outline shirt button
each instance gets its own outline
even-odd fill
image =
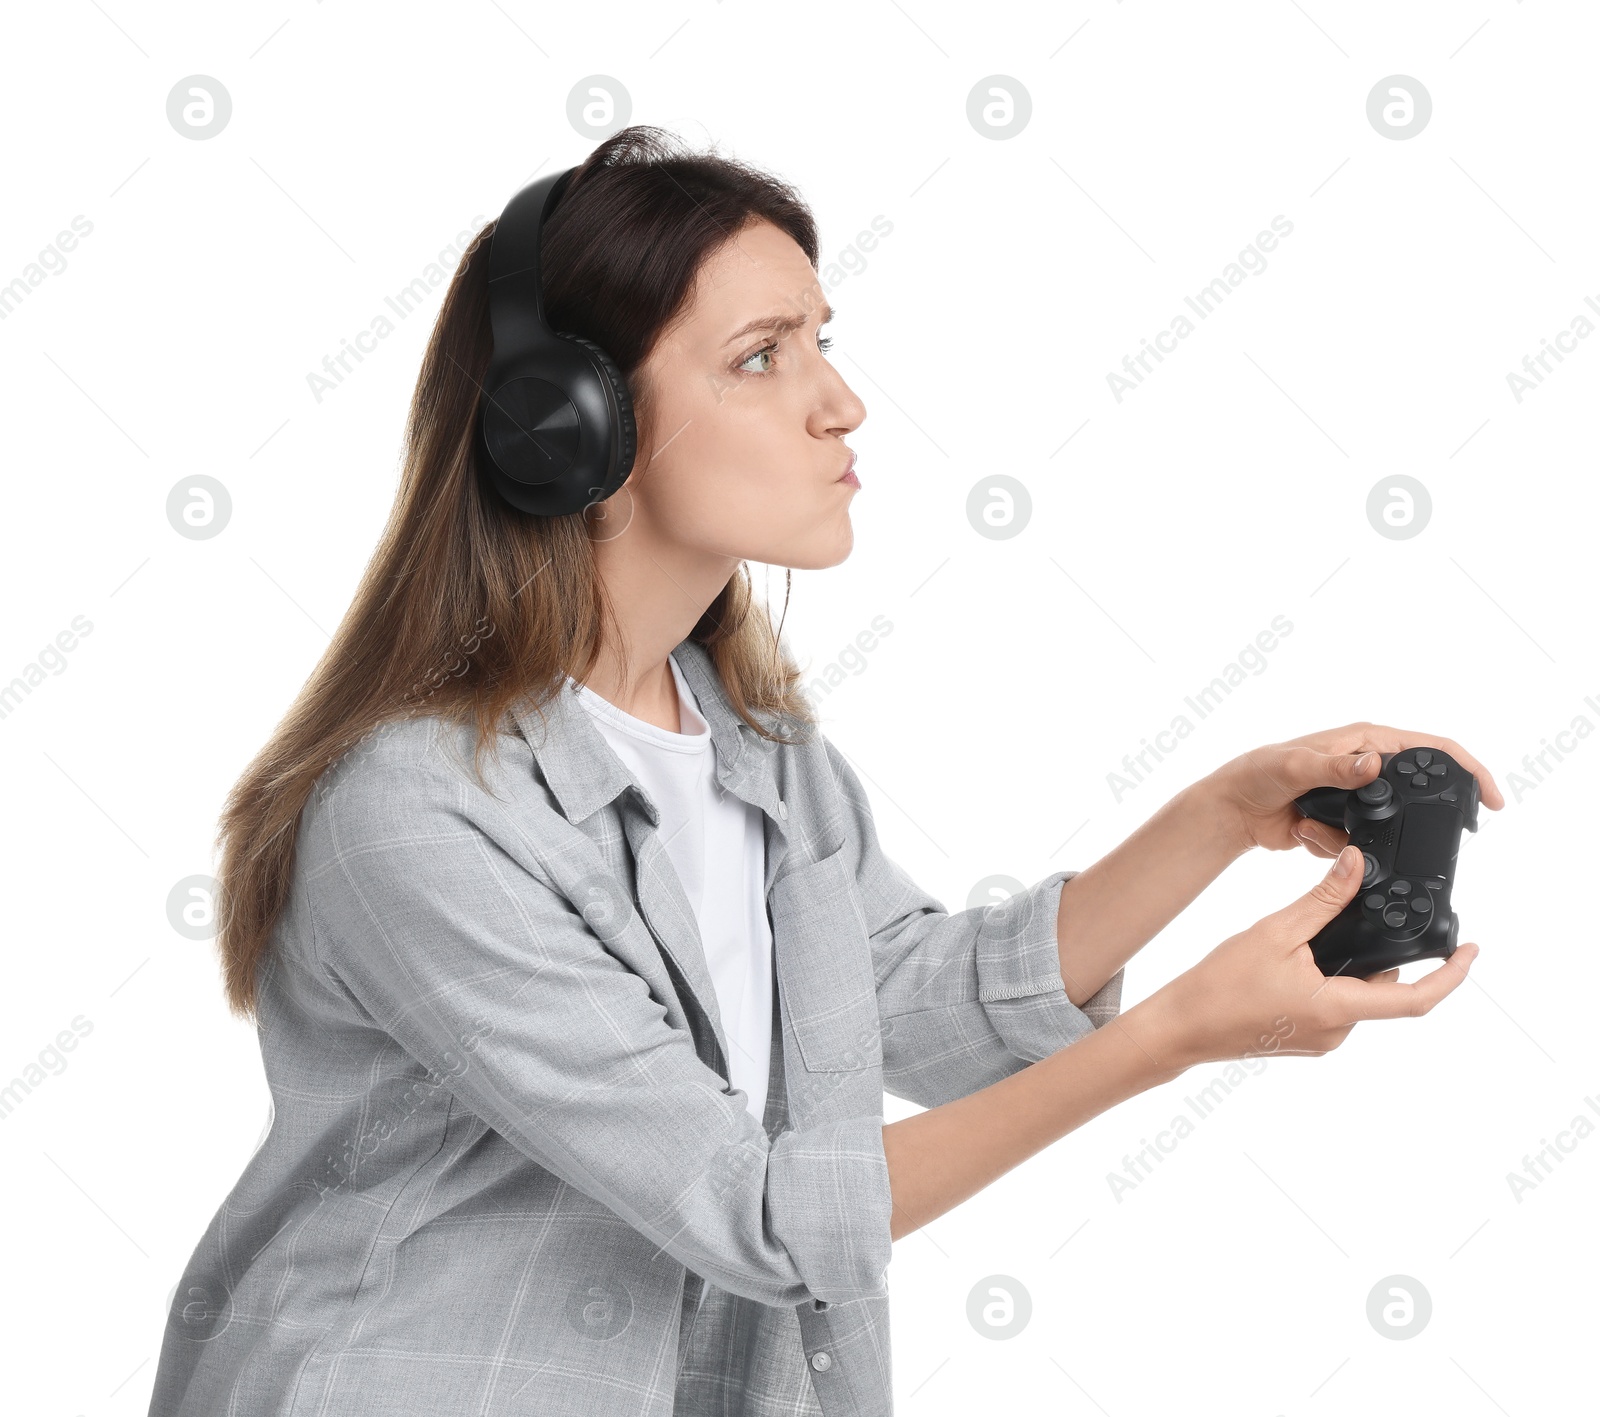
[[[812,1367],[818,1371],[828,1371],[832,1365],[832,1358],[826,1351],[815,1353],[811,1360]]]
[[[778,803],[778,813],[780,818],[787,819],[788,814],[786,804],[780,799]]]

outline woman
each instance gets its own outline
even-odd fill
[[[218,930],[230,1006],[257,1021],[275,1113],[268,1135],[201,1240],[174,1296],[150,1410],[157,1417],[477,1413],[889,1413],[887,1270],[892,1245],[1103,1110],[1196,1064],[1263,1050],[1326,1054],[1359,1019],[1424,1013],[1463,979],[1474,944],[1416,983],[1322,977],[1305,943],[1358,888],[1344,833],[1301,820],[1291,800],[1309,787],[1369,782],[1380,751],[1436,743],[1478,774],[1488,806],[1504,805],[1488,773],[1452,741],[1362,723],[1256,750],[1189,787],[1088,871],[1057,871],[1001,905],[950,913],[883,855],[857,774],[817,729],[793,662],[752,594],[745,562],[827,568],[850,552],[851,434],[866,410],[826,358],[815,226],[793,190],[734,161],[677,153],[658,130],[629,128],[601,145],[571,178],[544,226],[542,286],[548,324],[607,350],[634,398],[639,444],[623,489],[579,512],[545,516],[508,505],[473,441],[491,356],[487,227],[468,251],[442,306],[411,409],[406,466],[389,526],[328,653],[225,807]],[[1119,1015],[1123,964],[1245,849],[1299,843],[1338,866],[1308,894],[1226,941],[1179,978]],[[928,1110],[884,1126],[884,1088]]]

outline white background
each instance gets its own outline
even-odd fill
[[[1519,403],[1505,377],[1600,296],[1595,163],[1597,17],[1580,3],[1175,5],[729,4],[163,5],[105,2],[7,11],[7,188],[0,285],[19,277],[79,214],[94,231],[0,323],[7,462],[0,684],[22,674],[80,614],[93,629],[0,724],[13,985],[0,993],[0,1081],[20,1074],[80,1014],[93,1031],[0,1125],[9,1261],[0,1324],[31,1377],[7,1404],[36,1415],[144,1413],[170,1293],[195,1242],[263,1134],[269,1104],[253,1029],[225,1012],[212,945],[177,935],[165,909],[174,882],[209,871],[220,800],[277,722],[343,614],[394,495],[401,424],[438,293],[319,403],[306,376],[537,171],[580,161],[592,145],[565,117],[577,81],[607,74],[631,94],[633,114],[795,181],[836,254],[878,215],[894,230],[831,294],[836,365],[866,402],[850,559],[796,576],[784,633],[818,673],[882,613],[894,628],[823,703],[825,729],[864,773],[887,851],[954,910],[991,873],[1026,881],[1096,860],[1183,786],[1248,748],[1363,718],[1456,738],[1490,766],[1509,799],[1463,842],[1455,906],[1483,953],[1466,984],[1426,1019],[1362,1024],[1335,1054],[1275,1060],[1240,1087],[1119,1204],[1106,1179],[1222,1068],[1203,1068],[1102,1115],[897,1247],[890,1271],[897,1412],[1527,1413],[1590,1406],[1600,1139],[1589,1138],[1519,1203],[1505,1178],[1600,1095],[1589,839],[1600,744],[1587,737],[1537,783],[1521,763],[1600,697],[1593,641],[1594,396],[1600,339],[1585,340]],[[1304,853],[1252,853],[1129,964],[1127,1005],[1316,882],[1325,864]],[[1294,230],[1226,303],[1120,403],[1105,379],[1279,214]],[[1120,803],[1106,777],[1280,614],[1294,626],[1255,674]],[[1397,142],[1368,123],[1368,90],[1395,73],[1420,79],[1434,103],[1426,130]],[[1434,509],[1421,535],[1389,540],[1366,519],[1369,489],[1401,472],[1425,484]],[[166,118],[168,91],[198,73],[228,89],[234,114],[217,138],[190,142]],[[1387,1275],[1411,1275],[1433,1298],[1428,1328],[1397,1342],[1368,1323],[1367,1293]],[[1011,540],[984,539],[967,522],[968,493],[996,472],[1026,486],[1032,520]],[[166,519],[170,489],[203,472],[232,494],[226,533],[188,541]],[[1014,1339],[986,1339],[966,1319],[971,1287],[995,1274],[1027,1289],[1033,1317]],[[968,91],[996,74],[1029,92],[1032,120],[1011,139],[983,137],[967,119]]]

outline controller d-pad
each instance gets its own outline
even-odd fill
[[[1427,789],[1431,784],[1430,778],[1426,772],[1418,772],[1411,779],[1412,786],[1419,789]]]
[[[1429,774],[1437,777],[1444,776],[1448,770],[1444,764],[1440,763],[1433,763],[1426,768]]]
[[[1412,755],[1418,767],[1422,768],[1426,768],[1429,764],[1431,760],[1431,752],[1426,749],[1418,749]]]
[[[1415,774],[1417,769],[1413,762],[1407,760],[1396,763],[1396,768],[1399,773],[1404,776],[1409,776]]]
[[[1397,902],[1390,905],[1384,910],[1383,917],[1384,923],[1392,927],[1404,926],[1408,921],[1408,912],[1403,904]]]

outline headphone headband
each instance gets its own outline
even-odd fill
[[[509,200],[496,224],[491,243],[489,277],[495,300],[491,304],[492,312],[497,303],[502,312],[510,312],[513,302],[542,326],[544,316],[541,280],[541,236],[543,224],[566,190],[575,167],[530,182]]]

